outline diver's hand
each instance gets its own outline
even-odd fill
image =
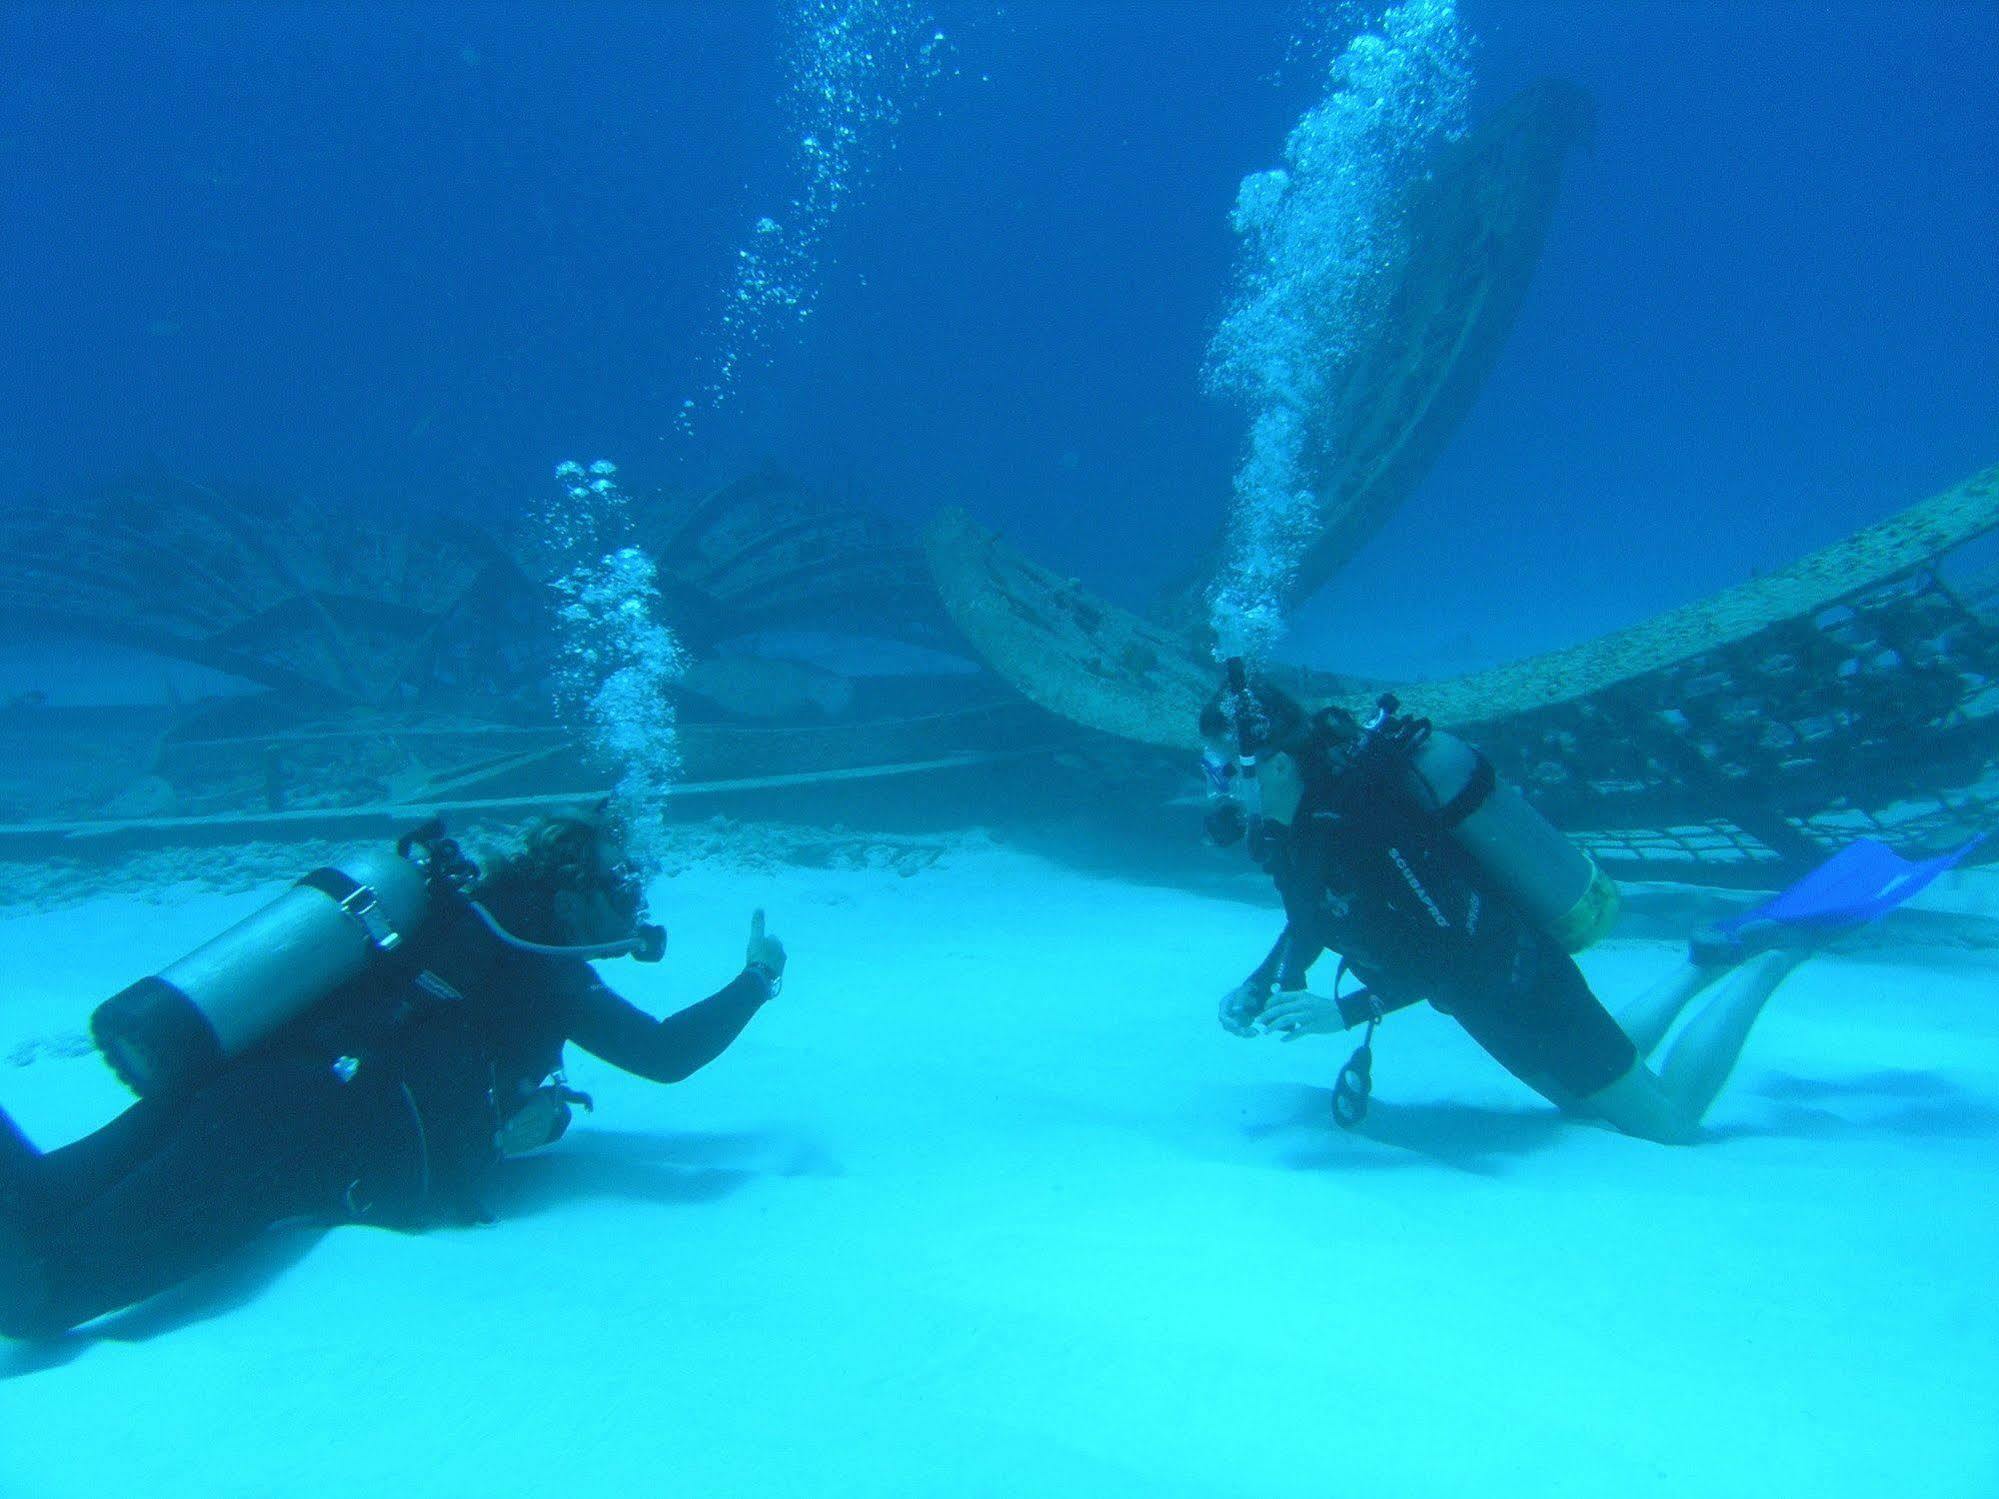
[[[1279,993],[1259,1017],[1258,1023],[1263,1033],[1277,1033],[1286,1041],[1292,1041],[1303,1035],[1339,1033],[1347,1027],[1336,1000],[1301,990]]]
[[[1246,982],[1222,996],[1218,1018],[1223,1028],[1231,1034],[1242,1038],[1257,1035],[1256,1022],[1269,998],[1268,990],[1262,985],[1254,982]]]
[[[746,967],[767,969],[772,981],[782,978],[787,960],[785,948],[777,937],[765,935],[765,912],[760,907],[752,914],[746,957]]]

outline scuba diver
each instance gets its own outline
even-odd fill
[[[153,1295],[213,1264],[282,1219],[305,1218],[416,1230],[442,1222],[489,1222],[481,1191],[502,1158],[553,1143],[588,1096],[569,1090],[561,1068],[565,1042],[650,1081],[678,1082],[717,1058],[780,987],[787,954],[754,913],[743,971],[715,995],[657,1021],[607,988],[587,960],[625,954],[657,960],[665,933],[643,922],[643,891],[614,827],[594,816],[549,818],[531,825],[519,850],[480,873],[435,822],[387,847],[311,873],[268,906],[164,971],[113,996],[91,1018],[99,1049],[141,1099],[92,1135],[42,1154],[0,1110],[0,1336],[46,1338]]]
[[[1231,663],[1228,684],[1205,706],[1200,719],[1210,794],[1208,833],[1219,844],[1247,839],[1251,855],[1275,878],[1288,923],[1264,962],[1221,1001],[1220,1023],[1238,1036],[1327,1034],[1366,1025],[1366,1039],[1341,1074],[1334,1096],[1335,1118],[1349,1127],[1363,1118],[1371,1085],[1373,1029],[1384,1015],[1427,999],[1519,1079],[1565,1112],[1602,1119],[1625,1133],[1663,1143],[1691,1143],[1769,996],[1811,949],[1718,937],[1692,944],[1689,960],[1616,1020],[1597,999],[1571,955],[1608,930],[1618,908],[1615,886],[1466,744],[1398,711],[1390,696],[1366,724],[1338,707],[1309,715],[1293,698]],[[1735,978],[1690,1022],[1656,1073],[1645,1062],[1694,998],[1731,973]],[[1307,971],[1328,950],[1340,956],[1331,996],[1306,991]],[[1349,972],[1364,988],[1342,992]]]

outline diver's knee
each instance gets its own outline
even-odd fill
[[[1664,1145],[1687,1145],[1697,1142],[1701,1133],[1699,1121],[1691,1117],[1662,1088],[1657,1077],[1640,1061],[1636,1061],[1617,1079],[1582,1099],[1583,1108],[1627,1135]]]

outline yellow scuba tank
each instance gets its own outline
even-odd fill
[[[1402,747],[1407,785],[1422,805],[1436,815],[1453,838],[1533,921],[1571,953],[1581,952],[1605,935],[1614,924],[1622,902],[1617,886],[1592,859],[1535,810],[1516,787],[1499,779],[1487,758],[1466,742],[1422,720],[1397,720],[1394,697],[1383,697],[1380,714],[1367,726],[1367,733]]]
[[[427,848],[412,854],[412,838],[395,847],[364,851],[340,864],[311,871],[275,900],[157,974],[132,984],[100,1005],[90,1019],[92,1038],[115,1073],[140,1096],[156,1096],[206,1076],[362,973],[381,954],[391,951],[423,920],[430,903],[431,871]]]

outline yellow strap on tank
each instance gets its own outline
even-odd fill
[[[1571,954],[1581,952],[1608,934],[1621,911],[1621,894],[1616,883],[1592,861],[1593,878],[1583,894],[1567,912],[1549,924],[1549,934]]]

